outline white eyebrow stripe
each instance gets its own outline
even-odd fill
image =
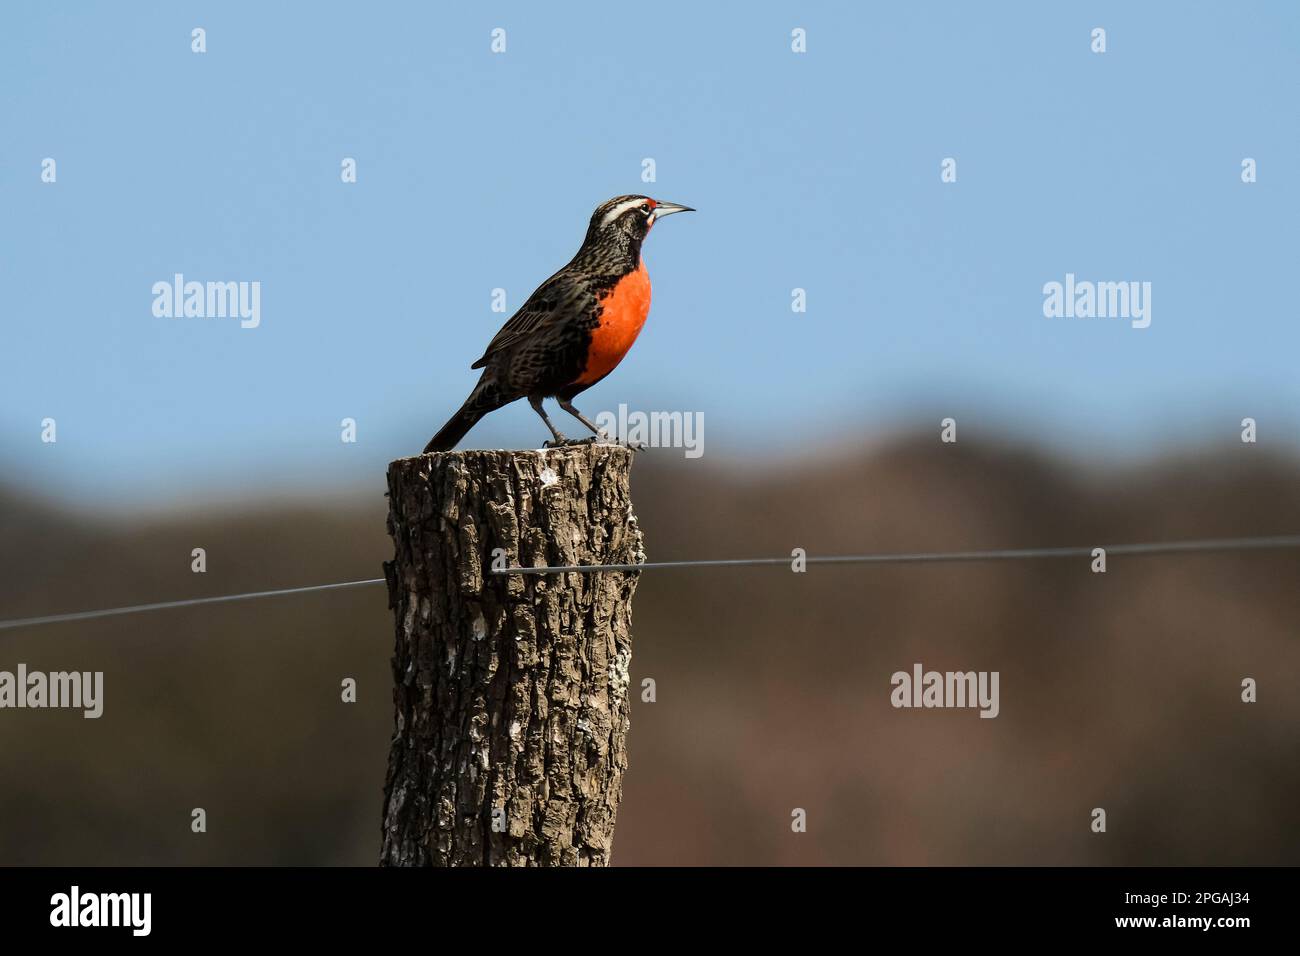
[[[640,206],[645,200],[641,198],[633,198],[627,200],[612,208],[603,218],[601,224],[608,225],[629,210]]]

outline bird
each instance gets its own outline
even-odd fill
[[[560,406],[601,439],[603,433],[573,405],[573,398],[610,374],[631,348],[648,316],[652,289],[641,254],[642,244],[655,223],[668,215],[696,211],[690,207],[639,195],[622,195],[600,204],[592,214],[582,245],[571,261],[540,285],[496,334],[472,368],[484,371],[463,405],[433,437],[423,453],[452,450],[484,415],[521,398],[526,398],[554,436],[550,447],[579,443],[566,438],[549,419],[542,400],[554,397]]]

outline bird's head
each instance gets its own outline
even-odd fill
[[[679,212],[695,211],[689,207],[640,195],[625,195],[611,199],[597,207],[591,219],[588,236],[627,236],[639,243],[646,235],[657,220]]]

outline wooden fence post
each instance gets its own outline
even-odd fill
[[[398,460],[389,465],[390,527],[396,557],[384,567],[396,622],[395,723],[385,786],[381,865],[608,865],[621,791],[629,723],[630,605],[638,576],[636,572],[543,575],[491,574],[495,549],[512,567],[628,563],[645,560],[628,490],[632,452],[614,445],[581,445],[541,451],[454,451]]]

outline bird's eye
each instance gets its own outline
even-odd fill
[[[640,208],[642,212],[648,214],[651,208],[648,203],[643,203]]]

